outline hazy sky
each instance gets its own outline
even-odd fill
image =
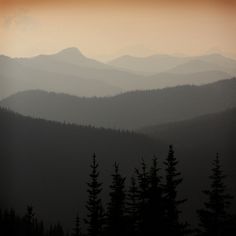
[[[220,0],[125,0],[32,0],[0,0],[0,54],[4,54],[12,56],[31,56],[43,53],[47,54],[55,52],[67,47],[76,46],[86,55],[100,59],[106,59],[123,54],[130,54],[144,56],[154,53],[185,54],[189,55],[216,52],[221,52],[230,55],[236,55],[236,0],[226,1]]]

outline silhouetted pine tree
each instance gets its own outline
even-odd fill
[[[27,206],[27,212],[25,216],[24,217],[25,225],[25,229],[26,235],[30,236],[33,235],[34,235],[35,231],[34,233],[35,221],[35,214],[33,210],[33,207],[31,206]]]
[[[183,235],[187,233],[187,224],[180,223],[180,219],[179,218],[181,211],[179,210],[179,206],[184,203],[186,199],[181,200],[177,200],[177,188],[181,183],[183,179],[180,172],[179,171],[178,172],[176,167],[178,163],[177,159],[175,157],[173,147],[171,144],[169,147],[169,152],[165,162],[164,163],[166,167],[165,171],[166,173],[166,181],[164,186],[166,211],[166,226],[168,235]]]
[[[163,188],[161,182],[161,177],[159,173],[160,169],[158,166],[157,158],[155,157],[154,156],[152,163],[149,174],[149,181],[148,198],[147,209],[146,222],[147,220],[146,227],[146,233],[149,235],[163,235],[164,229],[164,205],[163,192]]]
[[[133,177],[135,176],[131,177],[131,181],[130,186],[128,190],[127,196],[127,200],[126,205],[127,205],[126,210],[127,214],[128,230],[127,228],[128,235],[135,235],[137,234],[138,226],[137,228],[138,212],[138,189],[135,177]]]
[[[121,176],[119,172],[119,168],[118,164],[115,163],[114,168],[114,174],[112,174],[112,183],[110,186],[111,191],[110,192],[110,201],[108,205],[107,218],[107,231],[108,235],[124,235],[125,231],[126,231],[125,208],[125,200],[126,196],[125,191],[125,178]]]
[[[137,177],[138,183],[138,200],[137,217],[137,221],[139,234],[143,234],[145,233],[147,217],[148,212],[147,211],[148,194],[149,184],[149,178],[147,170],[146,164],[143,159],[141,163],[141,170],[137,169],[136,170]]]
[[[0,222],[0,235],[9,236],[25,236],[29,235],[34,236],[41,236],[45,235],[43,222],[38,222],[37,218],[36,218],[32,207],[30,206],[31,207],[27,207],[27,212],[25,216],[21,217],[18,216],[13,209],[9,210],[5,210],[1,217]]]
[[[14,210],[13,209],[9,210],[11,211],[5,210],[2,214],[1,220],[0,235],[4,235],[11,236],[18,234],[19,232],[22,233],[24,229],[23,226],[23,224],[20,225],[20,221],[19,217],[17,217]]]
[[[78,213],[75,219],[75,228],[74,226],[72,236],[81,236],[80,221],[80,220]]]
[[[96,159],[96,155],[94,153],[91,168],[92,170],[90,176],[91,179],[89,183],[87,183],[88,187],[87,191],[89,195],[86,207],[88,211],[87,219],[85,219],[85,222],[88,226],[88,235],[91,236],[96,236],[101,235],[102,229],[103,219],[103,215],[102,202],[100,197],[99,196],[102,190],[101,186],[103,185],[98,180],[99,175],[98,168],[99,167],[98,163]]]
[[[236,235],[235,218],[231,215],[227,211],[230,205],[230,201],[233,197],[226,193],[226,186],[224,183],[225,176],[222,171],[220,164],[219,155],[217,154],[215,159],[213,163],[212,173],[210,177],[211,183],[211,189],[203,192],[207,196],[207,200],[204,204],[205,208],[197,211],[199,216],[201,231],[201,235],[208,236],[217,236]]]

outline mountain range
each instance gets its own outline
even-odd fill
[[[12,58],[5,56],[0,56],[0,100],[17,92],[33,89],[38,89],[79,96],[91,97],[96,96],[112,96],[127,91],[163,88],[167,86],[173,86],[187,84],[192,84],[196,85],[203,84],[229,78],[235,75],[236,61],[222,56],[213,54],[200,57],[175,57],[164,55],[157,55],[146,58],[134,58],[139,62],[133,66],[125,62],[126,66],[122,67],[114,61],[123,61],[123,58],[118,59],[106,64],[89,58],[85,56],[76,48],[67,48],[55,54],[49,55],[41,55],[30,58]],[[151,70],[154,68],[155,72]]]

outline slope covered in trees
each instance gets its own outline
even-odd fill
[[[220,151],[225,152],[227,149],[229,153],[233,151],[232,147],[235,143],[236,117],[236,108],[232,108],[221,112],[213,113],[178,122],[172,122],[164,124],[145,127],[137,130],[142,133],[158,139],[161,138],[161,139],[175,144],[176,147],[181,146],[185,148],[190,149],[194,145],[196,149],[205,149],[203,150],[212,149],[215,145]]]
[[[0,196],[1,204],[14,207],[22,212],[27,204],[33,204],[38,212],[46,221],[54,219],[63,221],[66,225],[71,224],[71,219],[86,198],[86,183],[88,179],[90,157],[93,152],[96,152],[105,174],[102,177],[106,183],[110,172],[105,171],[112,167],[114,160],[119,161],[125,174],[131,172],[134,165],[139,162],[142,156],[151,157],[153,153],[161,153],[163,149],[163,145],[145,136],[127,132],[116,131],[51,122],[22,116],[11,112],[4,109],[0,109],[0,148],[1,152],[0,167],[0,177],[1,189],[4,189]],[[63,205],[66,201],[67,205]]]
[[[168,131],[171,135],[172,128],[168,129],[160,135],[158,139],[128,132],[124,132],[65,124],[26,117],[1,109],[0,119],[1,177],[1,185],[4,191],[1,195],[1,202],[17,208],[22,212],[27,204],[32,203],[41,216],[47,221],[58,218],[67,225],[71,225],[71,218],[86,201],[85,184],[88,180],[88,169],[91,153],[96,152],[100,163],[104,170],[100,175],[105,184],[104,192],[108,191],[108,186],[111,167],[116,160],[120,163],[120,167],[124,176],[130,176],[134,169],[143,157],[148,163],[155,153],[162,162],[166,155],[167,144],[176,142],[176,155],[180,161],[179,167],[184,177],[181,187],[180,198],[188,196],[189,200],[183,207],[185,216],[196,222],[196,218],[194,210],[200,207],[201,194],[199,195],[200,190],[206,188],[207,184],[205,180],[208,175],[209,164],[216,151],[222,152],[222,164],[229,176],[228,181],[230,190],[234,192],[233,185],[235,178],[235,164],[233,150],[230,142],[224,147],[223,140],[227,138],[227,128],[234,132],[233,126],[227,126],[227,122],[235,120],[230,111],[227,119],[215,119],[219,125],[215,126],[211,121],[209,126],[195,125],[199,131],[203,126],[201,141],[208,140],[208,145],[201,146],[199,141],[193,142],[190,137],[184,137],[184,128],[182,133],[177,133],[177,137],[183,137],[182,144],[168,135]],[[135,188],[135,182],[130,191],[130,212],[135,215],[132,206],[136,200],[132,192]],[[214,140],[222,140],[222,143],[215,143]],[[68,202],[68,206],[64,208],[64,201]],[[207,139],[207,134],[211,134],[212,129],[212,135]],[[232,142],[236,140],[229,137]]]
[[[192,152],[192,155],[199,155],[199,159],[204,154],[212,155],[212,152],[216,146],[218,151],[228,159],[225,159],[224,164],[228,168],[230,168],[233,175],[235,176],[235,152],[234,148],[236,144],[236,108],[232,108],[218,113],[214,113],[179,122],[174,122],[161,125],[152,126],[143,128],[138,131],[149,136],[158,140],[160,139],[165,142],[174,143],[179,152],[181,149],[185,152]],[[192,158],[191,161],[195,161]]]
[[[235,124],[236,116],[236,109],[234,108],[221,112],[207,115],[188,120],[143,128],[139,131],[151,137],[163,140],[161,141],[175,144],[178,155],[182,158],[180,164],[186,172],[184,174],[192,177],[185,179],[186,188],[189,190],[189,196],[192,201],[192,205],[198,206],[199,198],[196,187],[201,185],[202,189],[206,188],[206,180],[209,167],[205,162],[210,161],[210,157],[214,156],[214,152],[218,151],[222,156],[222,164],[229,176],[227,180],[229,184],[229,188],[235,193],[236,167],[235,155],[236,137],[236,128]]]
[[[198,211],[200,222],[200,235],[212,236],[215,235],[223,236],[226,235],[232,235],[236,233],[236,229],[235,224],[236,216],[232,214],[231,208],[231,204],[233,196],[228,193],[227,187],[225,183],[225,173],[223,172],[218,152],[215,159],[213,162],[213,166],[211,172],[212,172],[209,178],[211,182],[210,187],[206,190],[203,191],[207,198],[204,203],[204,207]]]

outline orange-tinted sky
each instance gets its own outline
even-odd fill
[[[231,7],[236,4],[234,0],[1,0],[0,2],[2,6],[8,7],[17,6],[15,5],[40,6],[44,5],[48,6],[51,5],[55,7],[55,5],[66,5],[70,4],[77,5],[84,5],[92,7],[96,6],[107,5],[112,5],[116,6],[120,5],[124,6],[131,5],[165,5],[178,5],[182,4],[187,5],[205,5],[203,6],[210,5],[217,5],[225,7]]]
[[[216,52],[221,52],[231,56],[236,55],[236,0],[4,0],[0,0],[0,54],[4,54],[12,56],[31,56],[43,53],[52,53],[67,47],[75,46],[80,48],[82,52],[86,55],[100,59],[106,59],[128,53],[143,56],[154,53],[183,54],[189,55]]]

